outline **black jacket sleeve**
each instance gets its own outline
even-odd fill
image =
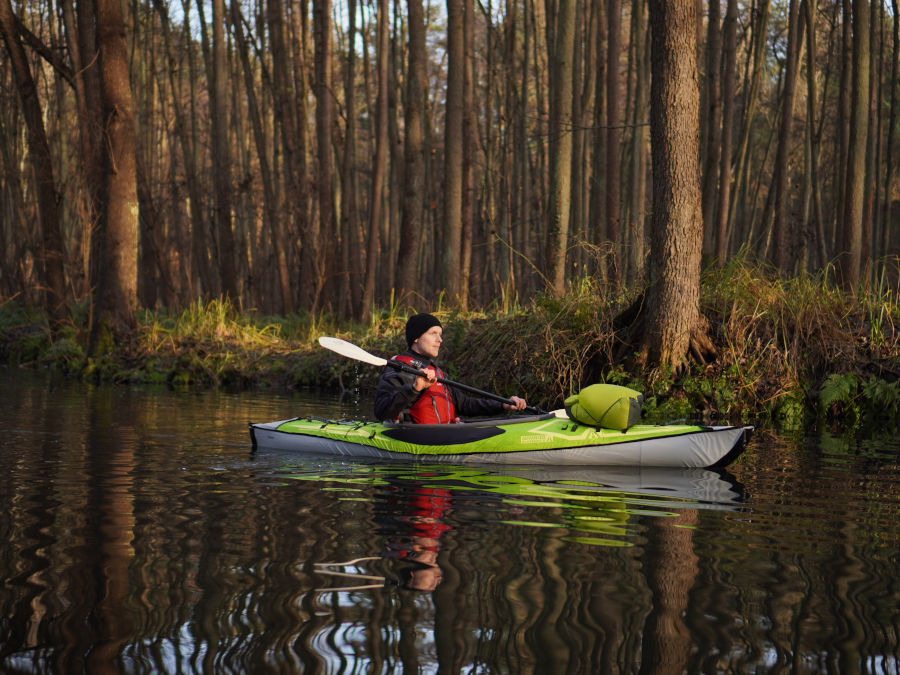
[[[455,391],[451,386],[451,390],[455,408],[457,415],[462,416],[474,417],[495,415],[504,413],[505,411],[501,402],[490,399],[467,395],[464,391],[456,389]]]
[[[396,419],[401,412],[409,408],[422,393],[414,389],[416,375],[404,372],[392,367],[385,367],[379,379],[376,390],[374,409],[376,419],[383,421]]]

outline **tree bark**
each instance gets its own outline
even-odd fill
[[[465,73],[463,0],[447,0],[447,83],[445,123],[444,172],[444,218],[442,260],[442,274],[443,286],[449,299],[454,302],[459,301],[462,228],[463,164],[463,104]]]
[[[95,234],[100,238],[101,265],[95,296],[95,310],[89,352],[110,347],[104,340],[127,334],[134,328],[137,302],[138,206],[136,168],[136,137],[132,95],[130,85],[124,20],[121,3],[117,0],[96,0],[96,20],[102,92],[102,114],[104,138],[103,166],[104,176],[103,200],[97,210],[102,216]]]
[[[214,203],[214,221],[218,235],[219,253],[218,261],[223,293],[233,299],[239,298],[232,217],[232,188],[231,150],[228,138],[230,104],[227,93],[228,68],[225,39],[225,18],[224,0],[212,0],[212,30],[213,38],[212,62],[210,70],[212,75],[211,98],[211,143]]]
[[[719,170],[723,124],[722,116],[723,104],[723,96],[721,76],[724,26],[720,26],[721,4],[719,0],[709,2],[706,48],[706,71],[704,80],[705,104],[703,108],[704,118],[701,123],[701,151],[703,175],[703,193],[704,252],[708,254],[713,251],[713,219],[719,199]]]
[[[315,0],[313,7],[314,16],[316,121],[318,172],[317,184],[319,219],[313,219],[304,246],[303,256],[310,262],[309,276],[305,281],[310,287],[309,309],[315,313],[322,302],[322,293],[326,279],[326,250],[321,244],[323,237],[332,237],[335,231],[333,182],[335,169],[332,145],[332,133],[335,115],[335,108],[332,87],[331,0]]]
[[[841,283],[845,290],[854,291],[860,279],[863,241],[863,215],[865,190],[868,120],[869,80],[870,76],[869,61],[869,0],[853,0],[853,39],[853,61],[851,95],[851,109],[844,211],[842,222],[841,251],[838,260]]]
[[[700,264],[702,241],[702,217],[698,147],[699,139],[699,93],[695,26],[697,9],[693,0],[650,0],[649,9],[651,36],[651,145],[653,188],[653,209],[646,324],[639,354],[642,361],[677,370],[682,367],[693,343],[705,349],[711,349],[699,312]]]
[[[416,290],[418,278],[418,257],[424,223],[426,169],[425,160],[425,123],[426,51],[424,13],[422,0],[407,0],[409,40],[406,91],[404,160],[405,167],[403,204],[397,266],[398,270],[397,283],[399,299]]]
[[[792,145],[793,116],[794,98],[799,67],[799,57],[801,33],[799,27],[798,0],[790,0],[788,12],[788,33],[787,60],[784,71],[784,85],[782,96],[780,128],[775,161],[773,188],[775,192],[773,230],[775,249],[775,265],[782,275],[792,275],[796,256],[796,240],[794,234],[795,227],[788,220],[788,212],[791,195],[789,184],[789,156]]]
[[[723,35],[722,110],[721,150],[719,160],[719,191],[714,218],[710,226],[714,233],[716,262],[723,267],[727,259],[729,238],[728,217],[731,199],[731,171],[735,99],[735,89],[737,0],[727,0],[726,14],[723,23]]]
[[[551,70],[551,90],[553,115],[551,132],[555,141],[551,162],[551,203],[549,236],[547,245],[548,255],[547,273],[552,292],[560,297],[565,293],[566,271],[566,260],[569,237],[572,169],[573,62],[575,25],[575,0],[560,0],[558,5],[557,26],[553,66]]]

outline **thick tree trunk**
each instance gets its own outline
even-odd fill
[[[100,238],[100,274],[95,294],[95,309],[89,353],[108,347],[105,341],[128,333],[134,326],[137,303],[138,205],[136,169],[136,135],[122,4],[117,0],[98,0],[96,5],[97,15],[96,19],[102,92],[104,145],[103,166],[105,177],[102,202],[97,210],[102,216],[95,234]]]
[[[700,264],[702,241],[702,216],[698,151],[699,135],[699,92],[695,39],[696,6],[693,0],[650,0],[649,10],[651,33],[651,144],[653,187],[652,231],[646,321],[640,352],[643,361],[677,369],[683,365],[692,344],[711,349],[699,312]]]

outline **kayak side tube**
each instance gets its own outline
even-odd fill
[[[547,416],[490,420],[454,425],[410,425],[297,419],[249,425],[254,447],[310,454],[458,464],[482,464],[691,467],[695,468],[722,467],[732,462],[743,451],[752,427],[732,426],[706,427],[683,425],[652,426],[642,425],[623,432],[595,429]]]

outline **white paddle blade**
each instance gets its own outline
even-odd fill
[[[353,344],[338,338],[322,336],[318,340],[321,346],[334,352],[346,357],[376,366],[383,366],[387,363],[386,359],[374,355]]]

